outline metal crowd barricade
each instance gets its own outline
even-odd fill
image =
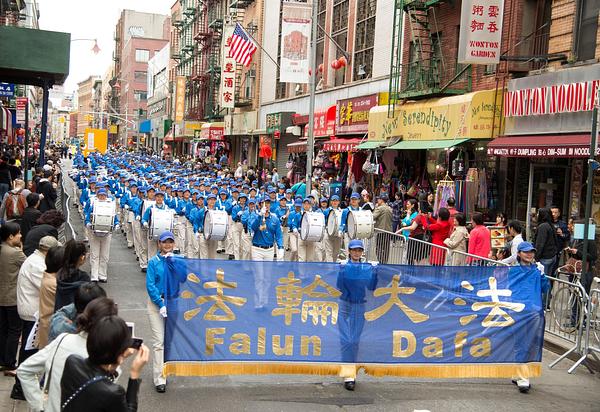
[[[567,372],[572,373],[579,365],[583,364],[593,373],[587,362],[589,356],[593,356],[598,363],[600,360],[595,353],[600,353],[600,326],[598,316],[598,304],[600,297],[600,289],[592,289],[584,307],[585,316],[580,316],[585,318],[582,322],[582,327],[579,331],[581,346],[580,357]],[[565,357],[567,354],[564,355],[553,363],[557,363],[560,359]],[[551,363],[550,367],[554,366]]]
[[[508,264],[495,260],[475,255],[465,252],[450,250],[448,262],[447,264],[451,266],[509,266]]]

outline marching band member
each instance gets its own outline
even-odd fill
[[[196,189],[193,193],[193,199],[186,205],[185,214],[186,219],[185,223],[186,237],[186,243],[185,256],[192,258],[200,257],[199,242],[195,233],[193,223],[195,214],[204,209],[205,206],[204,201],[204,195],[201,195]]]
[[[322,241],[316,242],[315,247],[315,261],[320,262],[326,262],[326,246],[328,243],[328,238],[329,238],[325,225],[323,231],[323,237]],[[324,215],[324,221],[326,224],[330,209],[329,209],[328,205],[328,199],[322,197],[320,201],[320,206],[316,211]]]
[[[299,247],[299,232],[301,223],[302,215],[302,201],[298,199],[294,204],[294,210],[290,212],[290,214],[288,217],[288,225],[290,252],[290,261],[298,261],[299,259],[298,253]]]
[[[256,199],[247,199],[248,206],[242,215],[240,219],[243,227],[243,231],[241,240],[242,250],[241,256],[241,260],[252,260],[252,240],[254,233],[252,229],[249,225],[249,223],[257,212],[256,209]]]
[[[186,223],[185,210],[190,203],[189,199],[190,195],[189,189],[184,187],[178,187],[176,191],[177,195],[172,198],[169,206],[175,211],[174,226],[174,230],[173,232],[176,238],[176,248],[180,250],[182,254],[186,254]]]
[[[242,236],[244,232],[244,228],[243,224],[241,220],[242,216],[247,209],[246,203],[247,201],[247,196],[242,193],[238,198],[238,203],[232,208],[231,217],[233,223],[231,227],[233,248],[234,256],[235,260],[240,260],[243,253]]]
[[[204,234],[204,224],[205,214],[210,210],[216,210],[215,207],[217,200],[215,195],[212,193],[207,196],[207,206],[203,210],[196,214],[194,221],[194,229],[198,240],[199,248],[199,252],[202,257],[203,251],[204,253],[205,259],[216,259],[217,255],[217,249],[218,241],[205,239]]]
[[[284,250],[289,252],[289,234],[290,236],[288,225],[288,219],[290,214],[290,210],[287,206],[285,197],[281,197],[279,200],[279,206],[275,212],[280,220],[281,225],[283,234],[284,242]]]
[[[230,208],[230,205],[227,191],[222,187],[218,192],[217,200],[215,206],[215,210],[218,210],[227,212],[228,208]],[[228,238],[218,242],[217,253],[224,253],[228,245]]]
[[[316,247],[315,242],[302,240],[298,233],[298,262],[311,262],[315,261],[315,255]],[[303,209],[299,220],[299,224],[298,231],[301,227],[302,218],[306,212],[312,212],[312,205],[310,199],[306,197],[302,204]]]
[[[134,242],[133,229],[132,224],[135,218],[134,213],[131,209],[131,204],[132,200],[138,198],[138,187],[136,182],[132,178],[128,182],[128,189],[124,190],[119,201],[119,202],[124,213],[123,212],[124,217],[122,221],[125,228],[125,234],[128,248],[134,248]]]
[[[326,262],[336,262],[342,246],[343,237],[339,235],[339,230],[337,236],[328,236],[326,244]],[[342,212],[339,206],[340,202],[340,199],[338,195],[333,195],[330,199],[330,206],[328,214],[329,217],[333,212],[335,217],[335,211]]]
[[[350,211],[357,211],[361,210],[359,205],[360,195],[355,192],[351,194],[350,200],[350,204],[347,208],[343,210],[342,214],[341,223],[339,230],[339,237],[344,239],[346,244],[348,244],[349,240],[347,229],[347,223],[348,215]]]
[[[142,226],[148,231],[150,226],[152,223],[152,214],[154,210],[169,210],[168,206],[164,202],[164,193],[159,191],[154,194],[156,203],[150,207],[146,209],[142,218]],[[147,260],[151,259],[157,252],[158,248],[158,245],[156,240],[150,238],[150,236],[146,236],[147,246]]]
[[[96,198],[86,203],[85,216],[85,224],[87,229],[90,248],[91,280],[97,282],[99,281],[103,283],[107,283],[107,268],[110,252],[110,243],[112,236],[112,232],[99,232],[95,231],[92,225],[92,214],[94,211],[94,204],[97,202],[113,202],[107,198],[107,193],[106,189],[102,188],[96,192]],[[119,225],[118,216],[114,214],[114,230],[119,230]]]
[[[283,237],[280,223],[278,218],[270,212],[270,202],[265,201],[265,205],[261,209],[260,213],[252,215],[249,222],[249,226],[254,233],[252,240],[252,260],[260,262],[265,261],[272,261],[274,257],[274,244],[277,244],[277,261],[283,261],[284,252],[283,247]],[[255,297],[254,306],[256,310],[263,310],[268,302],[268,288],[270,284],[270,274],[266,272],[262,264],[259,264],[255,273]]]

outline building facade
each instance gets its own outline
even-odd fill
[[[85,80],[79,83],[78,82],[77,99],[78,104],[77,121],[77,137],[82,138],[84,135],[86,128],[93,127],[94,113],[95,104],[94,101],[94,88],[97,83],[102,81],[98,76],[90,76]]]

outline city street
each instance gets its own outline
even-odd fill
[[[592,375],[582,366],[572,376],[566,372],[573,362],[566,360],[553,369],[546,368],[558,355],[545,350],[543,376],[532,381],[533,388],[529,394],[520,394],[510,380],[439,380],[384,378],[374,378],[364,375],[358,377],[356,391],[350,392],[344,389],[339,378],[327,376],[249,376],[170,378],[166,394],[156,393],[152,384],[150,364],[144,369],[139,411],[190,411],[194,410],[217,411],[296,411],[371,410],[409,411],[418,410],[441,411],[538,411],[559,410],[598,411],[600,403],[600,375]],[[151,334],[146,309],[145,274],[141,273],[131,249],[127,249],[124,237],[119,233],[113,236],[109,266],[109,281],[105,286],[109,295],[118,303],[120,316],[136,324],[136,334],[149,342]],[[25,402],[12,401],[9,397],[12,379],[0,376],[0,411],[28,411]],[[80,239],[82,231],[81,221],[76,213],[71,215],[74,228]]]

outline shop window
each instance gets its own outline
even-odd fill
[[[135,71],[134,74],[134,80],[138,82],[143,82],[144,84],[147,80],[147,72],[145,71]]]
[[[357,7],[357,20],[356,24],[353,71],[353,76],[354,80],[358,80],[370,77],[372,71],[373,59],[374,36],[375,32],[376,0],[358,0]]]
[[[149,60],[150,54],[149,50],[140,49],[136,49],[135,54],[135,58],[136,62],[146,63]]]
[[[582,61],[594,59],[597,45],[598,19],[600,8],[600,2],[597,0],[582,0],[582,9],[581,20],[577,35],[578,41],[576,52],[578,61]]]
[[[147,92],[145,91],[135,90],[134,93],[134,99],[139,102],[140,101],[146,101],[147,99]]]

